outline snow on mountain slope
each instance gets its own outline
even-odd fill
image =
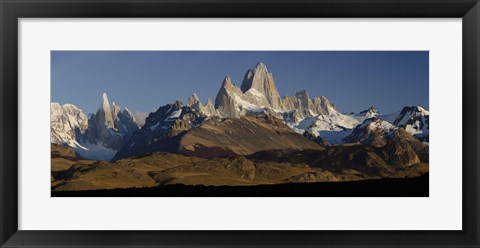
[[[316,137],[320,137],[331,144],[340,144],[344,143],[346,138],[354,133],[354,128],[365,128],[358,125],[372,125],[376,123],[381,123],[384,128],[389,129],[393,127],[403,127],[409,133],[423,142],[428,142],[429,138],[429,111],[419,106],[407,106],[396,112],[389,114],[382,114],[373,107],[363,111],[358,114],[353,113],[349,114],[342,114],[337,111],[333,111],[330,115],[318,115],[302,119],[296,123],[289,122],[289,126],[299,133],[308,132]],[[377,120],[371,124],[367,121],[373,117]],[[352,136],[349,141],[353,141]],[[383,120],[382,123],[378,120]]]
[[[283,106],[277,88],[273,79],[273,74],[269,72],[265,64],[259,62],[255,67],[247,71],[245,75],[244,79],[240,88],[243,94],[243,99],[254,104],[255,105],[259,106],[269,107],[276,110],[281,110]]]
[[[366,129],[374,131],[378,131],[387,132],[394,128],[395,126],[388,122],[380,119],[374,118],[370,118],[366,120],[361,124],[354,129],[356,129],[360,130],[361,129]]]
[[[393,124],[395,120],[398,116],[400,113],[400,111],[398,111],[388,114],[381,114],[374,116],[376,117],[383,120],[388,121],[388,122]]]
[[[331,111],[329,115],[320,114],[313,116],[304,118],[304,119],[296,123],[286,123],[291,127],[297,132],[303,134],[305,131],[316,137],[320,137],[326,141],[331,144],[338,144],[342,143],[343,138],[347,136],[351,133],[351,130],[364,121],[367,117],[362,115],[350,114],[343,114],[335,110],[336,111]]]
[[[85,158],[109,161],[115,154],[130,138],[139,128],[135,118],[132,112],[125,107],[122,111],[119,106],[113,103],[111,109],[107,94],[103,92],[101,106],[96,113],[91,115],[89,119],[89,125],[84,134],[77,141],[82,145],[81,150],[76,150],[77,154],[78,154]]]
[[[102,94],[102,101],[97,113],[88,116],[75,106],[71,104],[64,104],[63,106],[58,103],[51,103],[51,143],[72,147],[76,154],[84,158],[109,161],[114,156],[116,152],[132,135],[139,127],[132,112],[126,108],[122,109],[113,103],[111,108],[106,94]]]
[[[320,137],[332,145],[339,145],[344,143],[344,139],[348,136],[353,132],[353,129],[346,129],[348,130],[335,131],[323,130],[318,132]]]
[[[360,120],[354,116],[341,114],[341,113],[336,112],[329,115],[318,115],[306,118],[298,123],[298,125],[294,125],[294,127],[301,130],[305,130],[309,131],[317,136],[319,131],[325,131],[323,130],[334,131],[340,131],[353,128],[360,123]]]
[[[221,117],[237,117],[247,115],[257,115],[270,114],[281,119],[296,132],[303,134],[307,132],[315,137],[319,137],[332,144],[339,144],[352,133],[354,128],[369,118],[376,117],[397,126],[404,127],[407,131],[419,139],[428,140],[428,111],[418,106],[406,107],[400,111],[390,114],[382,114],[373,106],[359,113],[344,114],[339,112],[327,98],[322,96],[311,98],[306,90],[297,91],[293,96],[285,96],[280,99],[272,74],[268,71],[263,63],[259,63],[256,67],[248,71],[240,88],[233,84],[230,77],[226,77],[217,95],[215,107]]]
[[[388,115],[380,115],[376,117],[387,121],[391,123],[396,126],[405,128],[406,131],[411,134],[415,137],[424,142],[429,142],[429,111],[419,106],[406,106],[399,111]]]
[[[359,113],[344,114],[337,110],[334,104],[323,96],[310,97],[306,90],[299,90],[293,95],[280,97],[272,75],[263,63],[259,63],[247,72],[240,87],[234,84],[229,76],[225,77],[215,99],[215,104],[209,99],[204,106],[194,92],[189,98],[185,107],[179,101],[160,107],[157,111],[149,114],[143,126],[138,124],[134,114],[126,108],[122,110],[114,102],[111,107],[107,95],[103,93],[101,105],[97,112],[87,117],[81,110],[72,105],[66,104],[62,106],[57,103],[51,103],[52,118],[51,142],[74,147],[77,154],[87,158],[105,160],[110,160],[116,152],[122,150],[121,158],[133,154],[139,154],[157,145],[166,137],[173,137],[192,128],[198,127],[206,120],[212,119],[219,120],[254,116],[259,117],[272,116],[282,121],[296,132],[316,142],[320,140],[326,144],[342,144],[346,142],[362,142],[373,139],[379,144],[384,131],[393,127],[387,125],[405,128],[407,132],[424,142],[428,142],[429,130],[429,111],[419,106],[404,107],[401,111],[390,114],[382,114],[373,106]],[[358,130],[363,130],[367,133],[360,135]],[[373,117],[376,121],[367,121]]]
[[[306,131],[317,137],[321,131],[341,131],[353,128],[367,118],[378,114],[378,111],[372,107],[368,109],[365,113],[356,115],[348,115],[340,113],[330,101],[326,97],[322,96],[311,98],[306,90],[297,91],[293,96],[286,96],[280,98],[272,75],[263,63],[259,63],[254,68],[247,71],[246,75],[241,87],[236,86],[228,75],[224,80],[215,100],[215,106],[221,117],[237,117],[247,115],[260,115],[269,114],[281,119],[288,125],[297,132],[302,134]]]
[[[281,99],[273,78],[273,74],[269,72],[264,63],[258,63],[255,67],[247,71],[241,87],[236,86],[232,81],[230,77],[226,76],[217,94],[215,101],[215,107],[221,117],[237,117],[257,113],[262,114],[266,113],[273,114],[277,117],[284,118],[297,122],[305,118],[320,114],[327,115],[333,114],[337,112],[334,105],[325,97],[321,96],[311,99],[307,91],[303,90],[296,92],[294,96],[285,96]]]
[[[380,112],[374,107],[372,106],[370,107],[366,110],[360,112],[359,114],[362,115],[366,116],[368,118],[374,117],[380,114]]]
[[[78,137],[84,133],[88,126],[88,117],[82,111],[82,110],[71,104],[67,104],[61,105],[55,102],[51,104],[51,143],[62,145],[66,145],[72,147],[78,147],[77,137]]]
[[[394,121],[393,124],[398,126],[402,126],[407,125],[407,121],[408,122],[414,118],[417,117],[425,116],[429,116],[429,111],[428,111],[423,108],[419,106],[407,106],[402,109],[399,114]]]
[[[343,143],[359,143],[371,145],[379,147],[384,146],[386,143],[385,137],[388,133],[397,128],[397,127],[386,121],[374,117],[367,119],[360,125],[356,126],[352,133],[348,136],[344,138]]]
[[[407,125],[405,125],[405,129],[406,131],[419,139],[424,142],[429,142],[429,116],[425,116],[427,117],[415,118],[410,122],[407,122]]]
[[[93,144],[88,142],[84,143],[79,143],[79,146],[75,147],[74,148],[75,153],[84,158],[95,160],[98,160],[109,161],[113,158],[117,151],[109,148],[99,142]]]
[[[115,160],[131,156],[145,154],[143,153],[158,151],[158,147],[165,145],[163,142],[168,138],[176,136],[192,128],[200,126],[206,119],[215,117],[208,117],[199,112],[191,107],[194,105],[184,106],[180,101],[175,101],[174,103],[165,105],[157,109],[157,111],[150,113],[141,129],[134,133],[130,139],[126,142],[113,158]],[[175,147],[169,147],[169,149],[175,149]]]

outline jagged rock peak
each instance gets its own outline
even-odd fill
[[[402,126],[406,125],[408,121],[415,118],[419,118],[429,116],[429,111],[419,106],[406,106],[401,110],[399,114],[394,121],[393,124],[398,126]]]
[[[429,115],[429,111],[422,107],[417,105],[417,106],[404,107],[405,112],[406,111],[411,110],[409,111],[417,112],[421,115]]]
[[[380,113],[374,106],[370,106],[369,108],[360,112],[361,115],[364,115],[369,118],[374,117],[377,115],[381,114]]]
[[[267,71],[266,65],[261,62],[260,62],[253,68],[248,70],[245,75],[244,79],[240,88],[244,94],[247,91],[252,88],[255,89],[260,92],[263,93],[265,92],[265,87],[269,76],[273,75]],[[275,86],[274,83],[273,86]]]
[[[429,111],[424,108],[420,106],[406,106],[401,110],[401,114],[410,113],[420,116],[420,115],[423,116],[429,115]]]
[[[300,90],[302,91],[298,91],[295,93],[295,97],[299,98],[303,98],[310,99],[308,92],[305,90]]]
[[[233,87],[233,84],[230,76],[228,74],[224,79],[222,85],[222,87]]]
[[[268,70],[266,66],[263,62],[258,62],[256,66],[252,69],[255,71],[261,71],[268,72]]]
[[[99,115],[102,120],[100,121],[102,122],[109,128],[114,128],[114,121],[111,110],[107,94],[103,92],[102,97],[102,101],[100,109],[97,111],[97,115]]]
[[[179,108],[183,107],[183,103],[181,101],[177,100],[171,105],[173,106],[177,109],[181,109]]]
[[[208,98],[207,103],[206,101],[206,105],[212,105],[213,107],[213,104],[211,98]]]
[[[219,115],[213,104],[211,99],[209,97],[206,103],[203,107],[203,113],[208,116],[217,116]]]
[[[316,113],[325,115],[329,115],[333,113],[338,112],[335,106],[330,100],[323,96],[318,96],[313,98],[313,111]]]
[[[241,89],[236,86],[232,83],[230,76],[226,76],[217,94],[215,101],[215,107],[222,116],[227,117],[236,117],[239,115],[238,110],[236,103],[236,98],[242,95]]]
[[[120,107],[115,104],[115,102],[113,102],[112,105],[112,117],[115,119],[120,112]]]
[[[273,79],[273,75],[269,72],[264,64],[260,62],[253,68],[247,71],[243,80],[242,84],[240,88],[243,93],[253,89],[257,91],[259,95],[263,95],[266,99],[269,107],[276,109],[282,109],[282,105],[279,93]]]
[[[200,100],[196,93],[193,93],[188,99],[188,101],[187,106],[190,107],[191,107],[196,104],[200,102]]]
[[[105,93],[106,92],[102,93],[102,101],[101,105],[102,107],[106,107],[108,106],[109,108],[109,102],[107,94]]]
[[[298,100],[299,99],[301,105],[300,108],[303,108],[309,110],[311,106],[311,101],[308,92],[306,90],[302,90],[297,92],[296,91],[295,96]]]
[[[103,93],[102,96],[102,101],[101,108],[104,110],[109,110],[106,112],[110,112],[110,106],[107,94],[105,93]]]
[[[241,90],[233,83],[230,76],[228,74],[224,79],[221,87],[219,91],[219,93],[222,91],[226,91],[223,93],[232,94],[241,94]]]
[[[381,113],[373,106],[370,106],[369,108],[360,112],[362,114],[369,112]]]
[[[129,118],[135,122],[136,122],[136,119],[133,114],[128,108],[124,108],[121,112],[121,113]]]
[[[193,93],[189,98],[188,100],[187,107],[189,107],[193,109],[199,113],[202,114],[206,115],[210,115],[210,113],[205,111],[205,107],[204,107],[196,93]]]

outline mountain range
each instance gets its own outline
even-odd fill
[[[149,114],[142,126],[131,111],[109,102],[107,95],[103,93],[100,107],[96,113],[88,115],[72,104],[51,103],[51,143],[72,148],[77,156],[84,159],[112,161],[159,152],[166,152],[205,158],[232,156],[248,156],[269,150],[312,150],[326,152],[330,147],[357,144],[381,148],[384,155],[368,155],[363,159],[382,161],[395,164],[394,157],[395,152],[409,154],[403,164],[419,162],[417,151],[424,149],[429,140],[429,111],[419,106],[405,106],[394,113],[383,115],[373,106],[361,112],[348,114],[340,112],[333,103],[323,96],[316,96],[312,98],[306,90],[300,90],[292,95],[280,96],[272,74],[263,63],[259,63],[254,67],[247,71],[240,87],[233,83],[229,76],[225,76],[214,101],[209,98],[204,105],[194,92],[184,104],[178,101],[159,107],[156,111]],[[396,143],[409,141],[408,146],[402,147]],[[397,148],[393,153],[387,149]]]
[[[96,113],[88,116],[75,106],[71,104],[67,104],[61,105],[57,103],[51,103],[51,143],[72,147],[79,157],[97,160],[110,160],[116,153],[131,137],[140,128],[132,112],[125,107],[122,111],[114,102],[111,109],[107,95],[104,92],[100,107]]]

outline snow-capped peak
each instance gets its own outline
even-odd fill
[[[393,121],[393,124],[400,127],[404,127],[407,132],[413,135],[422,141],[427,142],[429,141],[429,111],[422,107],[418,106],[408,106],[403,108]]]
[[[253,68],[247,71],[245,75],[242,83],[240,88],[242,93],[248,93],[251,89],[255,89],[259,94],[265,97],[265,99],[261,101],[257,102],[252,102],[256,105],[262,104],[258,107],[262,107],[262,106],[271,108],[275,110],[279,110],[283,109],[281,99],[274,81],[272,73],[267,70],[266,65],[260,62]],[[251,102],[249,96],[247,95],[244,100]]]
[[[375,117],[375,116],[380,114],[380,113],[375,107],[371,106],[369,108],[360,112],[360,114],[366,116],[368,118]]]
[[[418,112],[422,113],[422,115],[429,115],[429,111],[420,106],[415,106]]]
[[[399,114],[394,121],[393,124],[398,126],[402,126],[406,125],[408,121],[415,117],[425,116],[429,116],[429,111],[419,106],[406,106],[401,110]]]
[[[55,102],[51,104],[51,143],[62,145],[67,145],[73,147],[79,146],[77,141],[77,137],[80,133],[84,133],[88,126],[88,117],[83,113],[81,109],[72,104],[64,104],[63,106]]]
[[[359,125],[354,129],[362,129],[367,128],[368,130],[377,131],[381,130],[386,131],[388,131],[394,128],[395,128],[395,126],[388,122],[374,117],[367,119],[361,124]]]
[[[365,144],[369,144],[375,146],[382,146],[386,144],[384,137],[389,134],[393,130],[397,128],[390,123],[386,121],[373,117],[368,119],[367,119],[361,124],[354,128],[353,132],[348,136],[343,139],[343,142],[348,143],[352,143],[359,142]]]

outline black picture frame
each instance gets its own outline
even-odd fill
[[[1,63],[0,68],[1,81],[0,88],[1,99],[0,132],[0,241],[1,247],[164,247],[234,247],[424,247],[480,247],[479,208],[479,167],[478,145],[479,113],[479,87],[480,5],[477,0],[301,0],[196,0],[121,0],[115,1],[95,0],[0,0],[1,29],[0,46]],[[463,231],[255,231],[60,231],[23,231],[18,229],[18,99],[18,27],[17,22],[19,18],[56,18],[54,17],[73,18],[136,18],[169,17],[183,18],[196,17],[242,17],[246,18],[293,17],[325,18],[334,17],[379,17],[462,18],[463,74],[462,90],[463,98],[463,165]]]

